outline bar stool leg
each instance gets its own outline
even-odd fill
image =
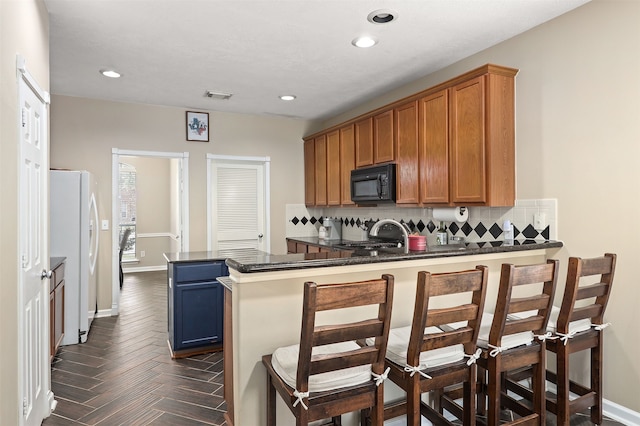
[[[567,346],[558,342],[556,355],[557,359],[557,374],[556,382],[557,388],[557,420],[559,425],[568,425],[570,420],[569,391],[569,352]],[[567,360],[564,362],[560,362],[560,360]]]
[[[487,362],[488,370],[487,368],[488,383],[487,388],[488,402],[487,425],[490,426],[496,426],[500,424],[501,402],[501,394],[500,390],[501,374],[501,356],[499,355],[495,357],[489,357]]]
[[[546,350],[544,344],[541,344],[540,357],[540,362],[533,366],[533,370],[532,387],[534,392],[533,401],[534,412],[536,412],[539,416],[539,425],[545,425],[546,413]]]
[[[603,421],[603,409],[602,404],[603,386],[601,378],[602,377],[603,349],[604,346],[602,332],[598,332],[598,344],[594,347],[591,348],[591,389],[596,395],[596,401],[595,405],[591,407],[591,421],[596,424],[600,425]]]
[[[276,392],[275,388],[272,383],[271,375],[267,374],[267,426],[276,426]]]

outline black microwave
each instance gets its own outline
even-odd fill
[[[362,204],[395,203],[396,197],[396,164],[391,163],[382,165],[364,168],[355,169],[351,171],[351,198],[354,203]]]

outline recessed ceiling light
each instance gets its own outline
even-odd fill
[[[395,11],[390,10],[386,9],[381,9],[373,11],[369,14],[367,18],[369,22],[376,24],[384,24],[388,23],[397,19],[398,15]]]
[[[117,78],[121,77],[121,74],[114,70],[106,69],[102,70],[100,70],[100,72],[103,76],[111,78]]]
[[[281,95],[279,98],[284,101],[291,101],[297,98],[293,95]]]
[[[366,48],[371,47],[377,44],[377,40],[370,36],[362,36],[353,40],[352,43],[355,46],[361,48]]]

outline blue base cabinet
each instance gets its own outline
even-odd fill
[[[218,277],[229,275],[224,261],[210,261],[208,262],[185,262],[169,263],[168,272],[168,331],[170,347],[174,358],[191,355],[196,353],[209,351],[217,347],[221,348],[223,340],[223,318],[224,296],[222,285],[217,281]]]

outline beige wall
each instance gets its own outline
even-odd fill
[[[168,236],[148,237],[139,234],[147,234],[170,233],[173,209],[171,203],[171,165],[172,159],[144,157],[120,157],[120,162],[128,163],[136,168],[137,209],[136,214],[136,256],[140,263],[125,265],[128,266],[142,268],[166,266],[166,261],[163,257],[163,253],[171,251],[171,240]],[[145,258],[140,254],[145,251]],[[114,217],[113,227],[117,221]]]
[[[632,0],[596,0],[556,19],[366,104],[324,123],[322,127],[335,124],[436,84],[486,63],[494,63],[520,69],[516,82],[517,199],[558,198],[558,236],[566,244],[560,255],[564,273],[568,256],[591,257],[610,251],[619,255],[614,288],[605,318],[614,325],[605,331],[605,398],[640,413],[640,364],[636,361],[640,348],[640,310],[637,305],[640,298],[640,288],[634,266],[640,258],[640,222],[636,219],[640,206],[640,25],[640,2]],[[565,288],[563,279],[559,286],[559,294]],[[573,377],[581,372],[572,369]]]
[[[210,111],[210,143],[185,141],[185,109],[113,102],[53,95],[51,109],[51,167],[88,170],[96,175],[99,187],[99,218],[111,221],[111,148],[134,150],[177,152],[189,152],[190,251],[206,250],[206,154],[246,156],[269,156],[271,160],[271,249],[272,253],[286,253],[285,234],[285,204],[304,202],[302,151],[302,136],[308,132],[309,122],[285,118],[243,115]],[[98,306],[100,310],[111,309],[111,233],[103,230],[100,237],[98,292]],[[170,185],[167,181],[166,188],[168,194]]]
[[[0,211],[0,267],[2,274],[0,281],[0,325],[0,341],[2,345],[0,352],[0,418],[3,424],[18,424],[20,413],[20,402],[18,368],[18,337],[16,324],[18,323],[18,231],[19,226],[18,207],[18,88],[16,76],[16,55],[20,54],[25,58],[27,68],[37,81],[43,90],[49,91],[49,64],[48,15],[42,1],[22,0],[24,1],[0,1],[0,194],[2,194],[2,207]]]

